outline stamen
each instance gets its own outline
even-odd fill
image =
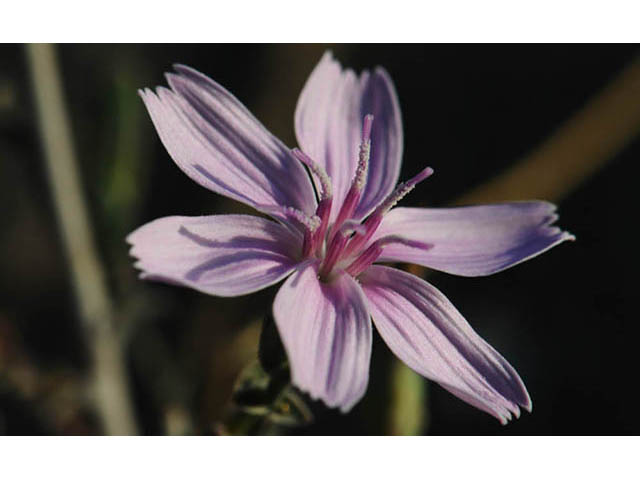
[[[288,207],[276,205],[260,204],[255,204],[255,208],[263,212],[286,221],[288,226],[293,226],[289,223],[293,220],[299,224],[307,227],[310,221],[311,223],[313,217],[308,215],[301,211],[293,207],[288,206]]]
[[[334,235],[329,244],[326,254],[325,260],[320,271],[320,276],[325,277],[329,274],[337,262],[343,257],[342,253],[347,242],[353,233],[364,233],[364,225],[354,220],[347,220]]]
[[[399,243],[411,247],[426,250],[432,247],[432,245],[423,242],[406,239],[395,235],[391,235],[379,239],[373,243],[344,270],[354,278],[365,270],[379,258],[385,246],[395,243]]]
[[[371,146],[370,137],[374,117],[370,113],[364,117],[363,126],[362,139],[359,150],[359,157],[355,175],[350,188],[344,200],[335,222],[335,228],[339,228],[345,220],[349,219],[356,209],[366,182],[368,172]]]
[[[346,272],[353,277],[355,277],[361,273],[367,268],[379,257],[382,252],[382,247],[376,244],[378,243],[375,242],[367,248],[360,256],[345,269]]]
[[[321,246],[328,227],[332,203],[332,185],[331,180],[324,168],[320,165],[312,160],[309,156],[300,150],[296,148],[291,151],[295,157],[309,168],[318,180],[320,184],[321,191],[319,195],[319,203],[315,213],[320,219],[319,227],[313,234],[309,240],[309,251],[306,253],[315,254],[317,249]]]
[[[360,191],[352,185],[347,194],[344,200],[335,222],[333,228],[332,232],[334,232],[348,219],[349,219],[355,210],[360,198]]]
[[[315,232],[321,224],[321,220],[316,214],[312,217],[308,218],[308,222],[304,223],[305,227],[304,233],[302,253],[303,257],[307,257],[314,251],[316,247],[315,240]]]
[[[293,148],[292,152],[295,157],[309,168],[319,181],[322,191],[320,194],[320,200],[332,198],[332,184],[330,178],[324,168],[313,160],[303,152],[297,148]]]
[[[432,167],[427,167],[417,175],[406,182],[399,184],[396,188],[374,211],[367,219],[364,223],[366,230],[365,235],[356,235],[345,248],[344,255],[346,257],[363,247],[372,236],[380,224],[384,215],[413,189],[419,183],[434,173]]]
[[[282,212],[287,219],[292,219],[298,222],[304,226],[306,230],[315,231],[319,227],[321,220],[317,215],[309,216],[303,212],[291,206],[282,208]]]
[[[311,253],[315,254],[318,248],[322,247],[326,232],[328,228],[332,203],[332,198],[327,198],[320,201],[316,211],[316,214],[321,220],[320,226],[315,232],[313,236],[313,247]]]
[[[364,222],[365,234],[356,234],[351,240],[345,249],[343,256],[346,257],[350,256],[353,252],[357,251],[364,246],[373,235],[382,221],[383,215],[374,216],[372,215]]]
[[[320,269],[319,274],[320,278],[325,278],[331,271],[339,259],[342,251],[348,239],[348,238],[339,231],[334,234],[334,235],[328,247],[324,261]]]
[[[365,226],[359,222],[354,220],[349,220],[344,222],[340,229],[340,233],[347,237],[354,233],[361,234],[365,234],[366,230]]]
[[[370,114],[365,116],[363,123],[363,127],[362,140],[359,149],[359,160],[353,184],[360,192],[364,187],[368,173],[371,145],[370,136],[374,117]]]
[[[273,216],[286,221],[282,224],[292,232],[296,234],[300,233],[300,226],[302,226],[303,234],[303,245],[302,252],[304,257],[308,257],[317,248],[315,232],[321,227],[322,219],[317,215],[310,216],[299,210],[290,206],[286,207],[282,206],[258,204],[255,206],[260,210]]]
[[[431,167],[427,167],[417,175],[404,183],[399,184],[393,192],[378,206],[373,214],[384,215],[412,190],[414,189],[416,185],[433,174],[433,170]]]

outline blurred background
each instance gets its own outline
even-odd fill
[[[640,415],[631,402],[636,393],[637,285],[628,273],[637,265],[633,192],[638,181],[634,166],[640,154],[640,49],[634,45],[88,45],[31,46],[0,44],[0,417],[0,434],[204,434],[237,433],[343,434],[486,434],[509,435],[640,434]],[[257,357],[263,322],[277,287],[247,297],[216,298],[178,287],[139,281],[123,238],[136,227],[161,216],[244,212],[246,208],[195,185],[174,164],[160,143],[136,89],[164,84],[163,73],[177,62],[195,67],[228,88],[280,139],[294,147],[293,118],[297,97],[309,73],[328,47],[343,64],[357,70],[383,65],[394,78],[403,114],[405,149],[401,179],[430,164],[437,173],[403,201],[403,205],[436,206],[538,198],[558,203],[561,226],[578,237],[539,257],[491,277],[467,279],[413,268],[445,293],[481,335],[508,359],[525,381],[533,400],[534,410],[506,426],[400,366],[376,333],[368,394],[347,416],[292,392],[294,403],[279,407],[284,414],[295,407],[303,420],[287,422],[266,408],[237,406],[238,374]],[[75,164],[52,166],[56,142],[62,141],[60,155],[77,159]],[[64,101],[54,105],[57,74]],[[68,132],[73,149],[63,147]]]

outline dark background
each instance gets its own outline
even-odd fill
[[[235,376],[256,354],[261,318],[270,307],[275,287],[252,296],[232,299],[210,297],[182,288],[139,281],[124,243],[124,236],[142,223],[170,214],[194,215],[239,211],[239,206],[194,184],[173,164],[156,135],[141,100],[136,95],[137,88],[165,84],[162,74],[177,62],[195,67],[228,88],[275,134],[294,147],[293,111],[304,81],[326,48],[331,48],[342,64],[359,70],[382,64],[395,81],[403,114],[406,147],[401,179],[430,164],[437,173],[406,199],[403,205],[444,206],[531,153],[637,57],[637,45],[262,45],[60,45],[58,51],[74,140],[95,235],[125,343],[128,369],[140,431],[146,434],[185,433],[210,434],[225,417]],[[633,134],[625,148],[607,161],[604,167],[558,199],[561,226],[577,236],[577,242],[566,243],[533,260],[491,277],[471,279],[436,273],[428,278],[453,301],[475,329],[517,368],[533,399],[534,409],[506,427],[430,382],[426,391],[424,434],[639,434],[640,420],[636,407],[637,281],[629,274],[636,268],[635,197],[640,139]],[[89,360],[75,306],[72,286],[47,182],[24,46],[0,45],[0,385],[0,434],[98,434],[103,432],[85,388]],[[314,403],[315,424],[289,431],[298,434],[386,434],[390,429],[392,355],[377,335],[374,340],[370,387],[364,399],[346,416]]]

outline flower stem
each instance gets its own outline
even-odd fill
[[[292,428],[310,424],[313,420],[313,415],[300,394],[291,386],[287,359],[274,322],[270,315],[264,319],[260,340],[258,361],[251,363],[241,372],[234,389],[230,413],[224,425],[218,425],[218,433],[233,435],[281,434]]]
[[[76,160],[73,149],[70,125],[63,96],[62,83],[55,48],[52,44],[28,44],[26,48],[48,176],[54,204],[73,283],[77,305],[82,323],[84,336],[92,357],[92,397],[106,433],[110,435],[135,435],[137,430],[130,398],[125,365],[122,356],[121,345],[114,326],[114,310],[107,291],[104,272],[96,250]]]

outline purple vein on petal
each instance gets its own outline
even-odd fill
[[[499,204],[449,208],[414,208],[398,207],[390,211],[383,219],[371,241],[390,234],[396,234],[408,239],[432,244],[433,248],[422,252],[399,245],[390,245],[380,257],[380,261],[413,263],[460,276],[479,276],[493,274],[529,259],[567,240],[575,240],[574,236],[552,225],[557,219],[555,204],[539,201],[529,201]]]
[[[482,339],[477,334],[443,294],[423,280],[407,273],[387,267],[372,266],[360,276],[360,280],[371,310],[373,319],[381,335],[395,354],[417,372],[437,382],[464,400],[504,421],[508,420],[512,414],[519,416],[519,406],[531,410],[530,398],[519,376],[503,357]]]
[[[301,239],[279,224],[263,218],[244,215],[220,215],[200,217],[169,217],[161,218],[142,226],[127,237],[127,241],[132,245],[131,255],[137,258],[136,267],[141,268],[143,278],[156,279],[190,287],[205,293],[221,296],[235,296],[250,293],[278,282],[291,273],[299,262],[293,255],[301,249]]]
[[[316,204],[312,186],[307,173],[286,147],[274,137],[228,92],[211,80],[194,71],[180,67],[179,74],[167,74],[172,90],[160,87],[155,94],[147,89],[141,93],[162,141],[176,163],[193,179],[207,188],[253,206],[261,204],[274,205],[288,205],[310,214],[315,210]]]

